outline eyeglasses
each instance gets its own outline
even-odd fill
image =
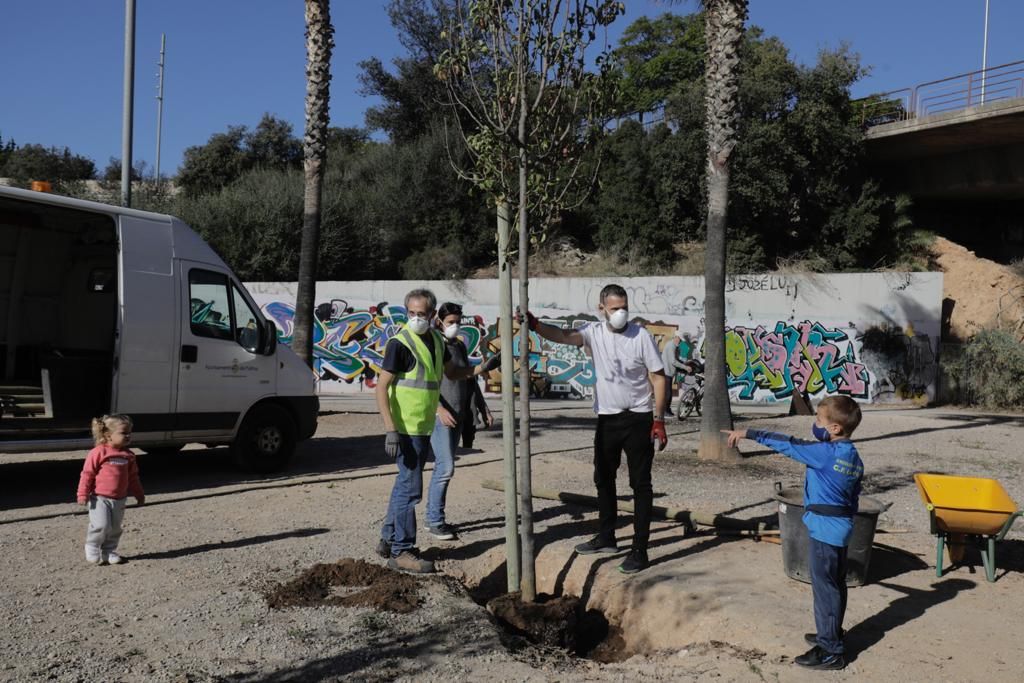
[[[408,318],[410,319],[417,318],[429,321],[429,320],[433,318],[433,313],[424,313],[408,312]]]

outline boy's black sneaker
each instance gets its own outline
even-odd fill
[[[625,574],[632,574],[646,569],[649,565],[648,557],[646,551],[633,549],[623,562],[618,567],[619,571]]]
[[[600,538],[599,535],[585,542],[575,546],[575,550],[579,555],[600,554],[613,554],[618,552],[619,550],[614,540],[610,542]]]
[[[820,670],[839,670],[845,668],[846,662],[843,654],[831,654],[824,651],[821,647],[816,645],[809,651],[795,658],[796,664],[809,669]]]
[[[382,538],[379,539],[374,552],[380,557],[384,559],[390,559],[391,555],[391,544]]]
[[[804,635],[804,639],[806,643],[812,646],[817,646],[817,633],[808,633]],[[845,630],[840,630],[840,639],[845,638]]]

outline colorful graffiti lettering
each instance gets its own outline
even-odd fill
[[[741,400],[754,400],[757,390],[768,390],[775,399],[791,397],[794,391],[814,395],[822,393],[846,395],[857,398],[868,398],[870,375],[866,366],[857,360],[853,342],[846,332],[838,328],[828,329],[820,323],[806,321],[795,325],[779,322],[772,331],[760,326],[755,328],[735,327],[726,331],[726,361],[728,369],[728,384],[730,388],[739,387],[737,398]]]
[[[934,357],[927,337],[872,329],[855,336],[853,329],[830,328],[819,322],[806,321],[798,323],[776,322],[774,326],[727,328],[725,341],[728,384],[734,402],[768,402],[786,399],[798,392],[814,396],[840,394],[863,400],[877,400],[888,391],[902,397],[919,397],[934,376]],[[322,382],[335,382],[373,389],[383,361],[386,344],[407,321],[404,306],[383,303],[356,311],[341,299],[318,305],[314,333],[314,374]],[[532,378],[545,380],[546,395],[583,399],[592,398],[597,375],[585,349],[569,345],[554,344],[531,332],[529,362]],[[480,316],[463,318],[460,333],[474,365],[502,347],[495,324],[486,325]],[[292,340],[294,311],[290,305],[275,300],[262,306],[266,315],[278,325],[280,342],[287,344]],[[550,325],[578,329],[594,320],[589,316],[571,316],[543,321]],[[674,334],[676,325],[656,322],[644,324],[661,345]],[[487,383],[487,391],[500,392],[500,373],[495,372]],[[519,335],[512,342],[513,358],[520,358]]]
[[[383,362],[386,344],[408,320],[404,306],[384,303],[359,311],[349,308],[345,302],[337,301],[317,306],[317,314],[314,318],[314,333],[313,346],[314,362],[313,371],[318,380],[325,381],[358,382],[367,388],[373,388]],[[294,327],[294,307],[277,301],[266,304],[263,308],[266,316],[277,324],[279,341],[287,345],[292,341]],[[485,341],[482,318],[463,319],[459,335],[470,351],[470,360],[473,365],[482,361],[482,346]]]

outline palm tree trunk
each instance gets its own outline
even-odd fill
[[[705,327],[706,385],[698,455],[702,458],[720,460],[739,458],[738,450],[728,447],[721,430],[733,428],[727,384],[725,357],[725,291],[726,243],[729,190],[729,157],[735,145],[735,123],[737,115],[738,69],[739,52],[747,11],[747,0],[707,0],[705,4],[707,53],[706,76],[706,123],[708,138],[707,190],[708,196],[707,236],[705,270]]]
[[[333,45],[333,28],[330,23],[329,0],[305,0],[305,11],[307,63],[306,71],[305,127],[304,144],[304,207],[292,348],[303,361],[312,368],[313,322],[321,214],[322,191],[329,110],[330,58]]]

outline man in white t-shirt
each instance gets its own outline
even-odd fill
[[[600,527],[598,535],[575,548],[579,554],[609,554],[618,552],[615,537],[617,510],[616,473],[625,450],[635,507],[633,544],[629,554],[618,568],[624,573],[634,573],[648,567],[647,551],[653,499],[651,473],[654,456],[654,441],[662,451],[667,443],[664,419],[666,399],[664,366],[654,338],[644,327],[629,320],[627,292],[620,286],[612,284],[601,289],[599,309],[604,319],[575,330],[563,329],[541,323],[531,314],[527,313],[529,328],[549,341],[584,347],[594,362],[596,380],[594,409],[598,416],[594,457],[594,479],[598,494]]]

